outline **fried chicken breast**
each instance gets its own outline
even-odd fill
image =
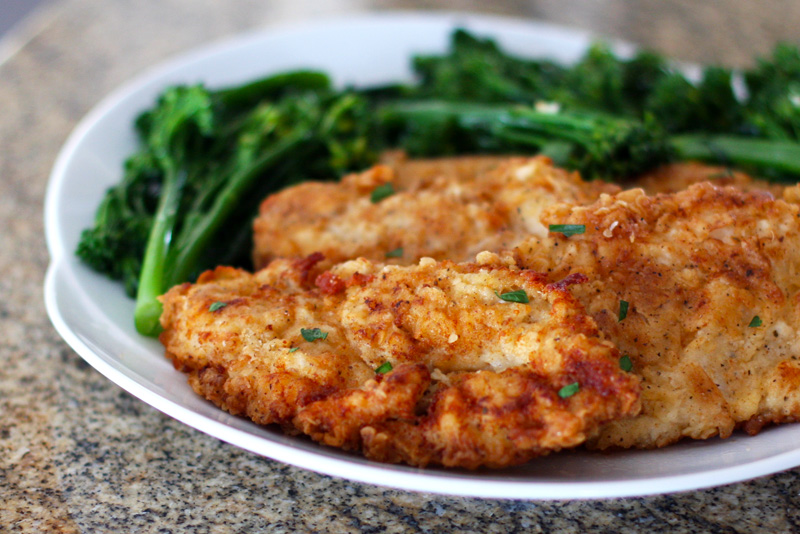
[[[279,259],[254,274],[224,266],[203,274],[196,283],[177,286],[163,296],[162,341],[176,368],[187,373],[193,389],[230,413],[244,415],[261,424],[277,424],[291,432],[301,432],[324,444],[362,452],[370,459],[422,466],[433,464],[470,468],[510,466],[549,452],[581,444],[604,423],[638,412],[638,377],[620,369],[618,350],[601,338],[596,325],[570,293],[568,286],[586,282],[580,274],[550,284],[539,274],[497,264],[437,262],[427,258],[412,266],[385,265],[360,259],[334,265],[316,253],[303,259]]]
[[[254,224],[254,263],[259,269],[275,258],[304,256],[317,252],[336,262],[361,257],[393,263],[413,263],[423,257],[470,262],[478,252],[512,247],[530,234],[544,236],[548,230],[538,221],[543,208],[556,202],[591,203],[602,193],[618,192],[617,186],[602,182],[583,182],[577,174],[554,167],[548,158],[505,158],[490,156],[412,160],[393,154],[385,162],[362,173],[347,176],[340,182],[307,182],[282,191],[264,200]]]
[[[633,363],[633,371],[642,377],[642,413],[636,418],[610,422],[590,444],[594,447],[660,447],[684,438],[726,437],[739,426],[753,434],[765,424],[796,421],[800,414],[800,207],[763,191],[749,191],[700,183],[678,193],[648,196],[639,188],[603,197],[588,207],[560,204],[546,209],[542,215],[543,224],[573,224],[585,227],[585,233],[568,236],[554,233],[545,238],[532,237],[511,255],[524,268],[546,273],[555,281],[578,273],[587,277],[588,283],[573,286],[573,292],[604,332]],[[786,199],[798,198],[797,187],[786,188]],[[619,310],[627,304],[627,315]]]

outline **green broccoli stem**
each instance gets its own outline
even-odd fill
[[[462,142],[467,140],[461,148],[467,150],[478,147],[504,152],[530,148],[555,156],[556,162],[563,165],[575,154],[570,145],[589,151],[590,158],[572,163],[588,163],[587,168],[577,168],[588,178],[600,177],[620,179],[643,172],[670,159],[685,160],[694,159],[739,167],[769,179],[796,180],[800,177],[800,143],[787,140],[776,140],[726,135],[690,134],[668,136],[644,123],[639,123],[633,119],[597,114],[568,111],[544,113],[518,105],[488,105],[456,102],[419,101],[384,104],[380,109],[380,119],[389,130],[420,132],[430,125],[450,125],[450,129],[443,130]],[[431,146],[425,145],[420,152],[432,156],[443,140],[440,136],[429,139]],[[598,172],[592,163],[607,158],[608,169],[616,172]],[[639,155],[614,167],[614,160],[638,151]],[[625,136],[626,132],[636,133],[637,129],[642,135]]]
[[[138,332],[151,337],[160,334],[160,317],[163,309],[158,297],[173,285],[186,281],[197,268],[198,261],[208,245],[238,206],[239,202],[266,169],[292,155],[299,155],[302,144],[308,142],[310,137],[308,131],[300,131],[295,134],[280,140],[251,165],[234,173],[216,198],[210,209],[200,217],[189,227],[185,226],[179,234],[175,236],[182,187],[185,173],[171,173],[164,181],[162,193],[145,252],[140,278],[134,314],[135,325]]]
[[[486,104],[470,102],[455,102],[440,100],[399,100],[397,101],[387,101],[380,104],[378,110],[378,114],[382,122],[417,120],[425,119],[430,117],[468,120],[472,119],[476,120],[495,119],[500,111],[506,113],[510,106],[503,104]]]
[[[504,151],[509,145],[539,148],[547,139],[530,131],[523,133],[519,131],[519,120],[515,120],[512,114],[516,105],[424,100],[420,101],[392,101],[382,103],[378,108],[376,116],[381,130],[385,132],[387,146],[398,144],[415,155],[438,156],[443,149],[458,152],[487,151]],[[426,132],[436,132],[428,137]]]
[[[382,104],[379,108],[379,120],[385,124],[394,125],[417,122],[450,121],[467,131],[484,127],[488,133],[502,135],[511,130],[519,132],[537,132],[541,137],[529,137],[529,142],[549,142],[553,137],[581,144],[588,144],[597,132],[599,126],[610,124],[619,124],[629,119],[592,113],[570,112],[541,112],[526,106],[514,104],[483,104],[468,102],[434,101],[390,102]]]
[[[587,146],[594,142],[597,134],[602,132],[601,128],[616,124],[622,124],[628,120],[622,118],[576,112],[555,112],[551,113],[539,112],[529,108],[517,107],[511,110],[505,121],[508,127],[516,129],[522,132],[535,132],[538,137],[551,141],[555,139],[572,142],[582,146]]]
[[[168,257],[166,270],[169,274],[162,292],[174,285],[188,280],[197,268],[200,259],[210,243],[226,223],[232,213],[240,207],[242,199],[251,189],[256,181],[271,167],[289,157],[302,157],[302,148],[312,140],[311,132],[303,129],[278,141],[249,166],[234,171],[214,200],[209,210],[193,221],[191,227],[184,227],[175,241]],[[277,188],[282,178],[279,174],[267,177]]]
[[[669,160],[670,153],[665,134],[652,120],[643,121],[596,112],[569,110],[549,112],[537,110],[529,106],[500,104],[479,104],[460,102],[418,101],[410,103],[399,102],[385,103],[379,109],[378,117],[384,131],[388,132],[389,143],[394,142],[416,154],[437,155],[444,147],[451,152],[460,153],[475,151],[514,153],[534,149],[540,152],[557,155],[559,164],[578,170],[587,179],[622,180]]]
[[[800,143],[786,140],[776,140],[720,135],[687,134],[671,137],[670,142],[679,159],[686,160],[693,159],[747,168],[764,172],[774,170],[792,176],[796,181],[800,176]]]
[[[161,194],[145,250],[136,299],[134,314],[134,323],[138,332],[147,336],[156,336],[161,331],[160,318],[162,306],[158,298],[163,292],[167,273],[165,269],[168,252],[176,225],[181,195],[186,176],[185,171],[173,168],[166,173],[162,187]]]

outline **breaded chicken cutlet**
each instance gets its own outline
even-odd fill
[[[542,214],[543,224],[575,224],[586,231],[569,237],[559,234],[531,239],[511,253],[517,265],[547,274],[555,280],[578,273],[589,280],[571,289],[603,331],[633,363],[633,371],[642,377],[642,413],[637,418],[609,423],[591,443],[592,447],[661,447],[685,437],[698,439],[729,435],[738,426],[753,434],[765,424],[798,421],[800,414],[800,207],[763,191],[749,191],[700,183],[678,193],[648,196],[638,188],[602,198],[586,207],[563,204],[551,207]],[[798,187],[789,187],[783,196],[795,200]]]
[[[538,220],[543,207],[558,202],[585,204],[595,201],[600,194],[618,192],[620,187],[600,181],[585,182],[575,173],[554,167],[548,158],[482,156],[420,160],[410,160],[393,153],[385,162],[362,173],[346,176],[339,182],[306,182],[270,196],[262,204],[254,226],[254,263],[258,269],[277,257],[305,256],[317,252],[336,262],[360,257],[393,263],[410,264],[423,257],[471,262],[479,251],[511,248],[529,235],[546,236],[547,230]]]
[[[660,168],[633,182],[655,196],[648,197],[642,190],[604,197],[591,207],[580,208],[604,192],[594,184],[573,183],[557,195],[542,193],[537,187],[524,187],[516,191],[515,204],[534,203],[533,217],[521,218],[513,237],[496,240],[494,251],[530,232],[526,244],[510,255],[524,268],[549,272],[554,281],[575,272],[587,275],[590,283],[575,287],[576,294],[612,341],[634,362],[634,371],[645,377],[644,412],[639,418],[609,424],[591,444],[595,447],[661,447],[685,437],[701,439],[716,435],[727,436],[738,426],[754,432],[764,424],[796,420],[800,412],[793,388],[797,383],[794,362],[800,351],[793,348],[796,292],[793,275],[774,278],[780,273],[796,273],[796,262],[791,251],[797,248],[795,206],[800,198],[799,188],[771,184],[728,169],[696,163],[679,163]],[[411,194],[402,200],[408,217],[419,217],[422,205],[443,205],[446,187],[430,190],[424,203]],[[584,224],[588,230],[582,236],[542,235],[549,224]],[[324,237],[328,250],[352,251],[351,242],[362,236],[356,231],[343,240],[328,232]],[[475,252],[471,245],[453,241],[447,254],[461,259]],[[398,238],[392,228],[377,226],[368,243]],[[449,207],[452,218],[465,217],[475,206],[455,203]],[[513,166],[525,166],[518,160],[514,160],[494,177],[497,188]],[[630,302],[632,318],[618,321],[620,302]],[[762,320],[787,328],[748,327],[755,314]],[[459,184],[474,177],[452,172],[446,179]],[[547,171],[545,175],[562,183],[564,175]],[[765,243],[765,227],[777,237]],[[374,256],[398,243],[390,240]],[[302,225],[293,229],[290,235],[304,233]],[[742,267],[753,260],[760,268]],[[314,215],[304,214],[305,220],[316,220]],[[490,206],[481,208],[481,213],[492,212]],[[281,242],[276,232],[269,237]],[[733,274],[744,269],[744,277]]]
[[[193,389],[230,413],[245,415],[260,424],[278,424],[291,433],[301,432],[324,444],[362,452],[370,459],[422,466],[433,464],[470,468],[510,466],[556,450],[581,444],[604,423],[638,412],[638,378],[620,369],[618,351],[601,338],[594,322],[571,295],[567,286],[586,281],[581,274],[548,284],[542,275],[499,265],[459,264],[424,259],[414,266],[387,266],[361,259],[333,265],[317,254],[303,259],[280,259],[254,274],[223,266],[202,275],[196,284],[179,285],[163,296],[162,341],[176,368],[187,373]]]

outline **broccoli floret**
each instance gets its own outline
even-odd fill
[[[113,279],[122,281],[127,294],[134,297],[138,288],[138,279],[145,247],[161,189],[162,173],[149,152],[141,152],[132,156],[126,161],[124,177],[121,182],[107,191],[96,212],[94,224],[82,232],[76,252],[81,260],[95,270],[105,274]]]
[[[580,61],[566,71],[562,82],[556,91],[548,95],[548,99],[572,109],[581,109],[641,119],[649,112],[647,102],[650,95],[665,77],[670,76],[672,72],[663,56],[647,50],[639,51],[628,59],[618,56],[607,43],[595,43],[587,51]]]
[[[747,125],[755,135],[769,139],[800,140],[800,48],[783,43],[776,46],[770,58],[759,59],[757,66],[745,73],[745,80],[749,93],[749,97],[745,112]]]
[[[493,39],[481,39],[463,30],[456,30],[452,35],[450,52],[443,55],[421,55],[413,58],[413,68],[419,79],[418,83],[407,89],[407,98],[479,102],[483,103],[518,102],[532,103],[553,92],[553,88],[563,85],[564,67],[549,61],[533,61],[512,56],[502,51]]]
[[[732,80],[732,73],[728,68],[710,67],[704,70],[702,78],[699,82],[693,83],[687,79],[685,75],[677,71],[671,71],[656,82],[644,103],[644,107],[669,133],[696,132],[728,132],[737,131],[742,119],[742,106],[735,96]]]
[[[564,82],[557,93],[553,94],[550,99],[570,108],[601,109],[608,113],[622,114],[627,109],[624,82],[624,63],[611,50],[606,44],[597,43],[590,47],[582,59],[567,72]]]
[[[639,118],[644,118],[647,99],[659,82],[670,73],[670,69],[665,58],[661,55],[651,51],[645,50],[639,52],[631,59],[623,64],[622,85],[626,105],[630,114]]]
[[[700,124],[705,131],[714,133],[735,132],[739,130],[743,115],[743,106],[735,95],[733,83],[733,72],[727,68],[715,66],[704,68],[703,78],[698,86],[698,95],[695,101]]]

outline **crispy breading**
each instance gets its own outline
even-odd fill
[[[604,332],[633,363],[633,371],[642,377],[642,413],[637,418],[610,422],[590,444],[595,447],[661,447],[685,437],[700,439],[728,435],[738,426],[755,433],[763,424],[796,421],[800,416],[800,207],[763,191],[748,192],[701,182],[679,193],[648,196],[638,188],[602,198],[590,206],[556,205],[541,214],[544,224],[585,224],[585,233],[567,237],[555,233],[545,238],[532,238],[512,254],[519,265],[559,279],[577,272],[588,277],[588,283],[574,286],[573,291]],[[620,320],[620,302],[629,302],[627,316]],[[787,188],[786,197],[796,197],[796,188]]]
[[[336,262],[361,257],[393,263],[411,264],[423,257],[470,262],[478,252],[512,247],[530,234],[544,236],[547,232],[538,219],[541,209],[555,202],[590,203],[602,193],[618,192],[617,186],[602,182],[583,182],[577,174],[553,167],[549,158],[504,158],[493,156],[450,158],[427,160],[409,160],[392,153],[384,162],[362,173],[346,176],[339,182],[305,182],[264,199],[254,226],[254,263],[258,269],[277,257],[305,256],[318,251]],[[372,192],[390,183],[395,193],[377,202],[372,201]]]
[[[176,368],[188,373],[192,388],[230,413],[245,415],[260,424],[279,424],[291,432],[302,432],[327,445],[362,451],[369,459],[423,466],[433,464],[471,468],[509,466],[549,452],[579,445],[603,423],[638,411],[638,378],[620,369],[618,351],[600,336],[595,323],[571,295],[567,286],[586,281],[580,274],[549,284],[540,274],[496,264],[438,262],[427,258],[412,266],[383,265],[361,259],[333,265],[318,254],[299,260],[279,259],[255,274],[224,267],[203,274],[196,284],[179,285],[163,296],[162,341]],[[530,302],[510,302],[499,296],[523,290]],[[559,391],[575,383],[577,387],[571,396]],[[393,368],[384,374],[375,370],[389,362]]]
[[[744,191],[768,191],[778,198],[782,196],[785,186],[755,178],[745,173],[721,166],[704,164],[699,162],[679,162],[662,166],[639,177],[626,185],[626,189],[631,188],[640,188],[650,195],[662,193],[675,193],[686,189],[693,184],[704,182],[709,182],[719,187],[732,186]]]

